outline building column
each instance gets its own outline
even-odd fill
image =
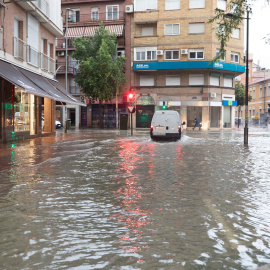
[[[209,106],[203,106],[202,109],[202,120],[201,118],[202,124],[202,129],[205,130],[209,130],[210,126],[210,121]]]
[[[180,109],[180,114],[182,123],[185,122],[186,124],[184,125],[184,129],[187,129],[187,106],[181,106]]]

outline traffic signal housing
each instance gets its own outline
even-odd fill
[[[167,109],[167,102],[165,101],[163,101],[162,109],[165,109],[163,110]]]
[[[135,94],[133,92],[129,92],[127,96],[127,101],[130,102],[134,102],[135,100]]]

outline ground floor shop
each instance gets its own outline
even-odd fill
[[[56,126],[56,120],[65,121],[63,112],[66,104],[77,104],[73,97],[66,94],[57,81],[50,79],[29,71],[0,60],[0,142],[6,142],[12,140],[22,139],[54,133]]]

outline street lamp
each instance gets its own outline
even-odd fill
[[[264,71],[264,89],[263,94],[264,92],[264,116],[266,112],[266,103],[265,105],[266,101],[266,91],[265,76],[266,68],[263,68],[260,70]]]
[[[65,40],[65,89],[67,92],[68,87],[67,86],[68,67],[68,15],[70,10],[71,10],[70,8],[66,8],[66,12],[65,17],[66,15],[65,22],[66,27]]]
[[[248,68],[249,62],[249,19],[250,7],[247,7],[246,11],[247,13],[247,17],[245,18],[244,17],[241,19],[246,19],[247,20],[246,37],[246,73],[245,98],[245,118],[244,137],[244,145],[248,145],[248,107],[249,89],[248,91],[249,83],[249,66]],[[225,13],[225,17],[231,18],[236,17],[235,15],[231,13],[227,13],[226,15]]]

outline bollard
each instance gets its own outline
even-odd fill
[[[68,125],[69,123],[67,119],[65,122],[65,128],[64,129],[65,133],[67,133]]]

